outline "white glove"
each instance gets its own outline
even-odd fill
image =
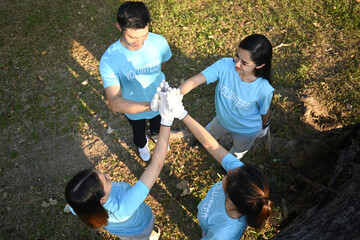
[[[187,116],[188,112],[185,110],[182,102],[180,102],[180,103],[177,107],[172,110],[173,114],[174,117],[180,119],[178,120],[182,120]]]
[[[159,86],[156,90],[156,93],[155,93],[153,98],[150,104],[150,106],[151,110],[155,112],[159,110],[160,92],[167,92],[169,89],[170,88],[168,83],[164,80],[162,80]]]
[[[269,126],[267,126],[267,127],[261,130],[258,135],[257,138],[262,138],[262,137],[266,136],[267,133],[269,129]]]
[[[169,86],[168,82],[167,82],[164,80],[162,80],[160,84],[161,92],[167,92],[169,90]]]
[[[152,100],[150,104],[150,106],[151,110],[155,112],[159,110],[159,105],[160,95],[161,89],[162,88],[158,87],[155,94],[154,95]]]
[[[161,125],[168,126],[170,127],[172,125],[174,118],[173,114],[169,108],[167,100],[167,92],[160,92],[159,96],[160,96],[159,106],[159,110],[161,117]]]
[[[178,106],[178,104],[182,102],[183,98],[183,95],[181,95],[180,90],[181,89],[175,89],[169,88],[167,95],[167,99],[169,107],[171,110]]]
[[[180,89],[173,89],[169,88],[171,89],[167,92],[167,99],[169,107],[169,108],[173,114],[174,117],[179,119],[180,120],[181,120],[188,114],[186,110],[185,110],[182,102],[183,96],[180,92]]]

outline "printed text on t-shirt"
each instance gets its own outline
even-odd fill
[[[221,83],[219,87],[219,91],[221,95],[225,98],[229,99],[233,102],[236,107],[246,109],[246,107],[250,105],[250,102],[247,102],[236,95],[236,94],[233,90],[226,86],[225,86]]]
[[[146,65],[142,66],[138,68],[132,69],[126,72],[126,76],[128,80],[134,79],[136,76],[141,75],[151,74],[158,71],[160,68],[161,64],[160,60],[156,60],[158,61],[155,61]]]
[[[219,182],[214,185],[210,196],[206,201],[203,206],[201,210],[201,214],[203,218],[207,218],[208,214],[215,197],[217,197],[221,188],[222,184],[222,182]]]

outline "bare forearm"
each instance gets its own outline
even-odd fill
[[[129,100],[119,97],[115,97],[110,101],[110,107],[112,111],[122,113],[127,113],[131,114],[144,112],[151,111],[150,104],[150,102],[140,102]]]
[[[215,159],[221,164],[221,162],[225,155],[228,154],[228,151],[222,147],[212,135],[201,125],[189,115],[187,115],[183,120],[183,121],[198,140]]]
[[[150,104],[150,102],[135,101],[126,99],[122,97],[122,94],[120,85],[115,85],[105,88],[105,90],[110,107],[112,111],[122,113],[129,113],[131,114],[144,112],[149,111],[151,111]]]
[[[190,78],[183,83],[179,88],[182,95],[185,95],[193,89],[202,84],[206,82],[206,80],[205,76],[201,73],[198,74]]]
[[[154,149],[151,163],[155,163],[154,164],[158,163],[163,164],[166,157],[168,148],[170,132],[170,127],[161,125],[160,130],[156,144],[156,145]]]
[[[168,147],[170,131],[170,127],[162,126],[161,126],[158,138],[152,157],[151,162],[147,168],[141,176],[140,179],[149,189],[151,189],[155,183],[161,171],[165,161]]]

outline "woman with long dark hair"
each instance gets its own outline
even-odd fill
[[[233,58],[222,58],[210,66],[200,73],[188,79],[179,87],[183,96],[196,87],[206,82],[208,84],[218,81],[215,93],[215,98],[216,116],[205,128],[217,139],[228,133],[232,133],[233,142],[233,146],[230,151],[233,154],[240,160],[249,149],[250,149],[257,137],[261,137],[267,134],[269,123],[269,110],[273,95],[274,88],[271,85],[271,70],[272,46],[269,40],[265,36],[258,34],[254,34],[247,37],[241,41],[237,49]]]
[[[184,122],[198,140],[206,149],[224,168],[227,172],[226,176],[219,182],[214,184],[208,192],[206,196],[198,206],[198,212],[197,216],[201,227],[203,231],[203,239],[215,239],[219,240],[240,239],[247,226],[258,228],[262,226],[272,213],[273,203],[269,198],[269,184],[264,174],[254,167],[245,165],[220,145],[210,133],[187,113],[182,104],[182,96],[179,90],[170,90],[169,96],[167,100],[174,116]]]
[[[160,91],[167,89],[167,85],[162,84],[163,89],[158,88],[158,92],[155,95],[152,103],[152,109],[159,110],[161,117],[161,125],[159,134],[152,158],[150,163],[137,182],[134,186],[124,182],[111,182],[109,174],[91,169],[82,171],[75,175],[68,183],[65,190],[65,197],[73,213],[77,215],[85,224],[92,228],[96,228],[103,227],[112,234],[119,236],[122,240],[131,239],[149,239],[153,229],[155,220],[152,210],[144,201],[159,175],[164,163],[168,147],[170,128],[173,121],[173,117],[169,115],[165,105],[161,103],[165,101],[158,102],[160,98],[164,98],[164,93]]]

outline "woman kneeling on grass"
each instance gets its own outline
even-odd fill
[[[271,71],[272,49],[271,43],[265,36],[258,34],[253,34],[243,39],[240,43],[233,58],[222,58],[210,66],[200,73],[188,79],[179,87],[182,94],[184,95],[201,84],[205,83],[209,84],[217,81],[218,82],[215,92],[215,101],[216,115],[206,128],[216,140],[230,132],[233,139],[233,145],[230,151],[233,154],[240,160],[252,146],[256,138],[265,136],[269,128],[270,105],[272,100],[274,88],[270,85],[271,81]]]
[[[66,187],[65,192],[66,199],[70,206],[73,213],[77,215],[85,224],[92,228],[96,228],[103,227],[112,234],[119,236],[122,240],[127,239],[157,239],[150,236],[153,230],[155,218],[151,209],[144,201],[159,175],[164,163],[168,147],[170,128],[173,120],[166,117],[163,112],[162,105],[159,105],[159,110],[162,117],[160,131],[151,162],[141,176],[138,182],[133,186],[124,182],[111,182],[109,175],[96,170],[85,170],[80,172],[70,180]]]
[[[179,90],[174,90],[175,93],[169,94],[168,102],[171,103],[174,115],[185,123],[197,139],[216,160],[223,166],[227,173],[223,180],[213,185],[205,197],[198,206],[198,212],[197,216],[201,227],[203,231],[203,239],[218,239],[216,240],[240,239],[247,226],[258,228],[262,226],[272,213],[273,202],[268,199],[269,195],[269,184],[266,178],[257,168],[245,165],[220,145],[210,133],[187,113],[182,104],[182,96]]]

